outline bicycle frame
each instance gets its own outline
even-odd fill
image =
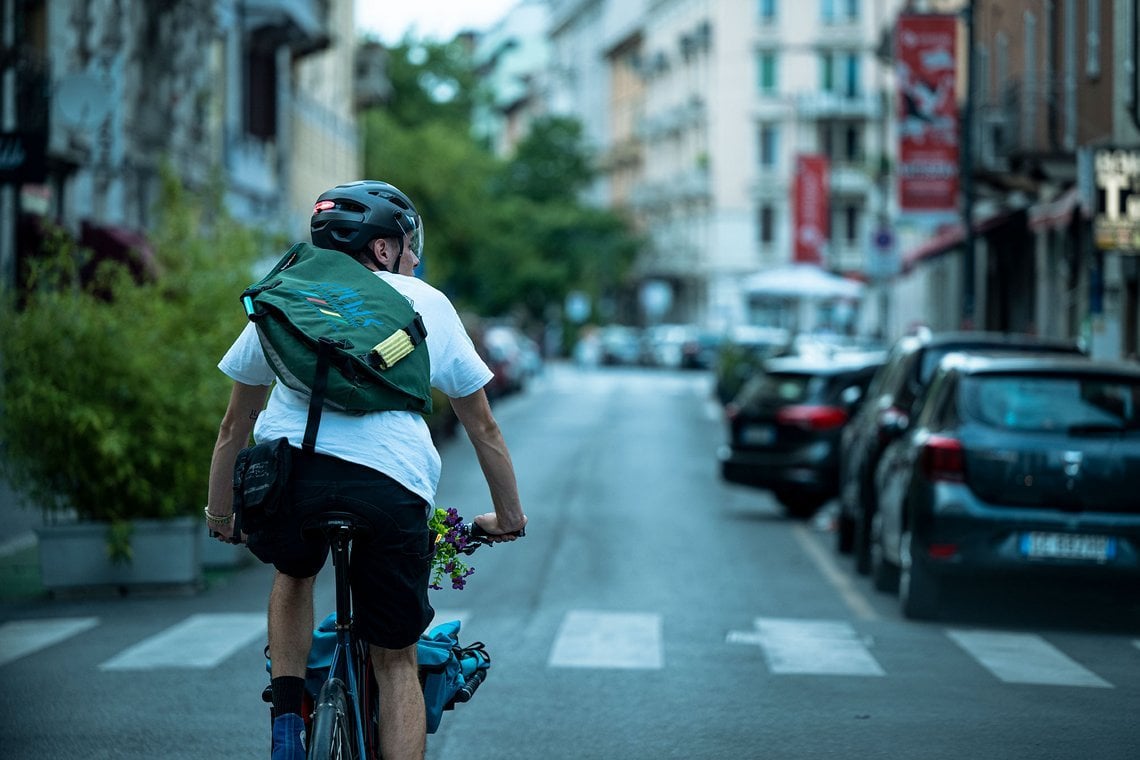
[[[349,577],[350,547],[360,523],[352,514],[328,512],[321,514],[314,526],[323,533],[330,547],[335,579],[335,613],[334,618],[335,640],[328,673],[318,695],[313,714],[310,752],[326,741],[335,742],[335,735],[351,734],[350,744],[355,760],[380,760],[380,729],[378,711],[379,689],[373,674],[369,646],[353,635],[352,599]],[[479,545],[490,545],[490,540],[471,526],[462,526],[471,541],[459,551],[470,555]],[[484,676],[481,672],[453,697],[453,702],[467,702],[482,681]],[[344,722],[352,723],[351,728],[337,733],[334,728]],[[326,724],[335,733],[325,733]],[[314,525],[307,525],[302,530],[312,530]],[[347,721],[338,720],[342,714]],[[521,529],[516,535],[525,535]]]
[[[348,579],[349,546],[352,536],[352,527],[340,524],[329,531],[329,540],[336,583],[335,631],[337,641],[330,665],[329,678],[341,677],[347,687],[356,743],[356,754],[361,760],[377,756],[369,753],[369,749],[377,750],[365,729],[365,717],[372,711],[363,709],[371,704],[362,688],[368,682],[371,665],[366,649],[352,634],[351,594]]]

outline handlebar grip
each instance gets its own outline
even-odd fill
[[[473,538],[480,539],[486,539],[496,535],[521,537],[525,536],[525,528],[522,528],[517,531],[500,534],[490,534],[477,523],[472,521],[470,529],[470,534]]]
[[[463,703],[469,701],[472,697],[485,678],[486,670],[477,670],[456,693],[453,699],[454,703]]]

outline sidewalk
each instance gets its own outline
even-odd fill
[[[43,591],[40,581],[40,572],[38,556],[38,546],[35,529],[44,525],[41,511],[27,505],[21,497],[12,491],[6,482],[0,480],[0,537],[0,600],[24,599],[41,595]]]
[[[3,527],[0,531],[0,557],[23,548],[35,542],[34,530],[44,524],[41,511],[27,505],[23,498],[14,492],[5,481],[0,480],[0,523]]]

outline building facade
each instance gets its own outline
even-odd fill
[[[16,280],[19,258],[33,248],[41,219],[58,224],[99,254],[121,255],[145,245],[145,234],[152,224],[162,167],[167,164],[191,193],[221,189],[235,217],[290,237],[305,235],[313,197],[331,184],[358,178],[359,162],[352,87],[354,37],[353,0],[192,0],[158,3],[125,3],[102,0],[4,0],[4,41],[17,52],[4,78],[4,131],[38,134],[43,138],[42,166],[6,184],[0,206],[6,232],[2,252],[4,280]]]

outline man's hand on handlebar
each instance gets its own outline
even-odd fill
[[[487,534],[487,540],[494,543],[514,541],[525,534],[525,527],[527,523],[526,515],[521,516],[521,521],[508,525],[501,521],[496,513],[491,512],[476,516],[473,522]]]

